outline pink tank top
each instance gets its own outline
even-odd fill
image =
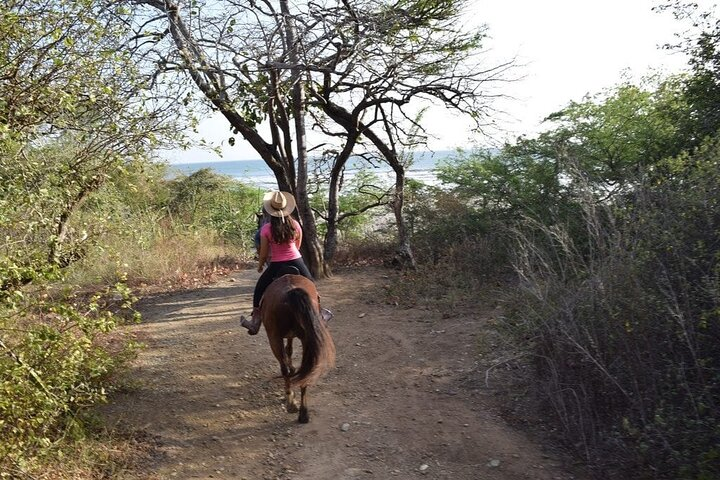
[[[271,224],[266,222],[261,228],[260,235],[268,240],[270,251],[270,262],[279,262],[293,260],[302,257],[297,247],[295,240],[283,244],[279,244],[273,241],[272,237]],[[301,227],[295,219],[289,218],[293,223],[296,232],[300,232]]]

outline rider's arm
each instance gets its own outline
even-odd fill
[[[298,250],[300,250],[301,245],[303,236],[302,231],[302,229],[298,223],[295,224],[296,228],[296,232],[295,243]]]
[[[260,241],[259,262],[257,271],[262,272],[264,264],[266,263],[269,251],[269,242],[267,236],[261,235]]]

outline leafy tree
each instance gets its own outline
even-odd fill
[[[720,21],[715,11],[702,9],[698,3],[674,0],[656,7],[659,11],[670,10],[681,25],[689,25],[689,29],[681,35],[682,41],[676,45],[667,45],[666,48],[681,50],[689,56],[690,75],[685,82],[685,97],[691,111],[691,115],[686,116],[682,124],[682,131],[687,150],[698,147],[709,137],[713,137],[720,129]]]
[[[89,228],[72,225],[74,215],[88,198],[128,163],[146,158],[159,141],[175,135],[176,125],[167,121],[171,111],[161,101],[149,101],[143,94],[147,79],[140,76],[123,47],[127,31],[122,12],[114,8],[81,1],[46,2],[31,1],[10,1],[0,17],[0,31],[8,33],[0,39],[0,234],[1,290],[7,291],[61,268],[82,257],[88,244],[102,229],[102,218]]]
[[[558,218],[567,218],[579,197],[591,192],[597,202],[630,192],[642,176],[660,169],[660,160],[677,154],[687,147],[682,135],[684,119],[691,111],[685,96],[683,78],[677,77],[655,83],[648,81],[641,86],[624,83],[602,95],[587,97],[583,101],[570,103],[565,109],[548,116],[549,129],[534,138],[521,137],[498,152],[480,151],[457,159],[439,169],[439,178],[450,185],[456,194],[474,201],[475,207],[507,222],[522,217],[530,217],[547,224]]]
[[[306,232],[309,264],[316,274],[326,272],[307,192],[308,152],[320,147],[337,153],[332,167],[328,203],[328,234],[331,244],[338,213],[337,197],[345,165],[351,154],[364,142],[373,146],[358,153],[370,153],[388,163],[397,174],[393,202],[402,251],[412,260],[403,226],[402,199],[404,182],[403,141],[417,146],[422,136],[406,134],[415,126],[413,108],[419,109],[418,99],[435,100],[481,119],[488,112],[484,102],[491,96],[483,89],[499,77],[505,66],[483,68],[476,64],[483,32],[467,33],[456,27],[463,3],[453,0],[377,2],[373,1],[343,2],[321,5],[263,1],[247,5],[228,2],[210,4],[194,3],[188,7],[176,2],[137,0],[136,4],[152,7],[149,13],[139,8],[136,23],[146,30],[161,11],[163,22],[144,37],[155,43],[146,51],[159,53],[158,62],[164,70],[180,69],[186,72],[211,105],[227,118],[233,131],[247,140],[274,172],[280,188],[293,192],[298,199],[299,213]],[[305,134],[305,115],[311,113],[317,129],[326,135],[318,144],[310,145]],[[264,136],[258,126],[266,120],[269,132]]]
[[[678,154],[685,146],[680,137],[681,119],[690,112],[684,97],[681,79],[671,78],[655,85],[650,80],[640,85],[622,84],[603,95],[585,98],[582,102],[573,102],[566,108],[547,117],[553,127],[536,141],[519,143],[518,147],[528,153],[556,158],[559,163],[558,173],[567,175],[574,168],[602,195],[611,195],[624,192],[631,188],[637,176],[642,170],[655,164],[663,158]]]
[[[333,245],[333,220],[337,213],[337,203],[334,199],[338,192],[339,178],[351,153],[358,151],[375,156],[388,164],[395,173],[394,192],[390,202],[398,229],[398,246],[396,258],[401,264],[415,265],[403,214],[406,168],[412,160],[411,151],[424,143],[426,135],[422,122],[423,114],[416,114],[418,106],[428,101],[473,117],[479,126],[489,113],[489,100],[493,83],[502,78],[511,63],[489,66],[482,64],[480,49],[486,30],[467,31],[457,27],[465,5],[462,1],[402,2],[387,3],[367,1],[348,5],[344,4],[323,16],[326,24],[325,31],[335,32],[316,81],[309,83],[311,102],[329,121],[317,116],[315,120],[323,132],[331,136],[342,135],[345,142],[337,157],[330,179],[328,229],[327,245]],[[339,24],[347,26],[341,30],[331,27]]]
[[[565,198],[568,194],[566,186],[562,184],[557,160],[553,157],[539,156],[531,153],[537,145],[531,145],[532,141],[524,140],[512,147],[508,146],[502,151],[480,150],[466,156],[462,155],[438,168],[438,178],[450,187],[454,195],[471,203],[476,210],[492,215],[506,222],[510,222],[524,216],[530,216],[547,221],[553,213],[557,214],[557,207],[565,203]]]
[[[148,79],[138,74],[124,47],[127,31],[123,12],[112,5],[80,0],[8,0],[0,11],[0,438],[0,471],[14,478],[26,478],[29,461],[44,451],[60,448],[63,438],[74,438],[82,422],[79,412],[106,397],[108,377],[119,361],[100,340],[120,319],[116,314],[131,310],[132,296],[121,283],[88,298],[73,293],[71,288],[50,288],[47,281],[56,280],[60,285],[67,268],[84,258],[105,231],[112,218],[90,211],[100,191],[112,182],[125,183],[127,167],[141,162],[161,141],[179,131],[168,119],[174,115],[160,99],[151,100],[144,94]]]

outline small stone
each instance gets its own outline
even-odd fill
[[[429,465],[425,464],[421,464],[423,465],[420,465],[419,470],[420,472],[424,472],[428,470],[429,469]]]
[[[358,318],[362,318],[366,316],[366,313],[360,313],[358,316]]]
[[[500,460],[495,459],[491,459],[487,465],[492,468],[494,468],[499,467],[501,463]]]
[[[340,430],[344,432],[345,432],[349,431],[350,427],[350,424],[348,423],[344,423],[340,426]]]

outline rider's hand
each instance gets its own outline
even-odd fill
[[[259,264],[257,270],[257,272],[262,273],[263,269],[263,265],[261,264]]]

